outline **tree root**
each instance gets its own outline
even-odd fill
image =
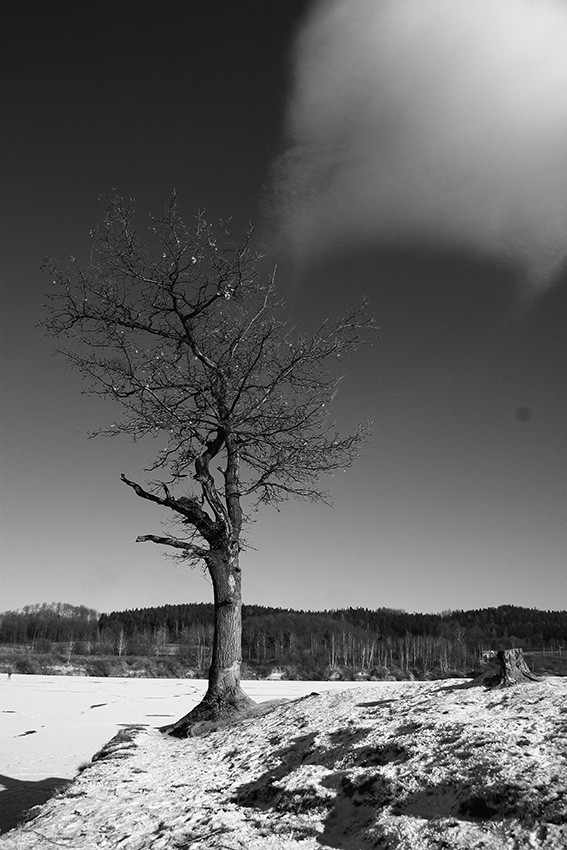
[[[212,713],[204,700],[190,712],[175,723],[160,728],[161,732],[170,736],[180,738],[203,736],[219,729],[235,725],[245,720],[267,714],[281,705],[289,703],[288,699],[276,699],[256,704],[248,697],[242,704],[229,704],[224,707],[224,711],[219,713],[220,706],[216,703]]]

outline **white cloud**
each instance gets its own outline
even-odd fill
[[[519,265],[534,285],[545,286],[567,253],[567,3],[562,0],[325,0],[316,4],[297,39],[294,57],[294,81],[288,116],[289,148],[276,167],[280,226],[297,258],[304,258],[364,242],[384,246],[407,245],[476,252]]]

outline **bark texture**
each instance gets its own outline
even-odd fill
[[[214,599],[214,638],[212,660],[209,671],[208,688],[203,700],[192,710],[171,726],[166,726],[161,730],[175,737],[189,737],[193,726],[204,721],[214,721],[235,717],[245,712],[256,703],[244,693],[240,685],[241,649],[241,611],[242,607],[241,584],[241,574],[237,552],[227,555],[223,552],[212,551],[207,557],[207,564],[213,581]]]
[[[515,649],[501,650],[496,653],[496,659],[499,669],[496,671],[490,671],[482,676],[482,683],[489,688],[502,688],[529,681],[539,681],[539,677],[531,672],[524,658],[522,649],[516,648]]]

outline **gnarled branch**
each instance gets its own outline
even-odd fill
[[[185,522],[194,526],[198,532],[211,546],[225,530],[219,524],[214,522],[201,506],[195,497],[183,497],[176,499],[171,496],[168,489],[164,488],[166,494],[165,499],[147,491],[138,484],[128,479],[122,473],[121,480],[133,489],[138,496],[175,511],[185,518]]]
[[[153,542],[157,544],[166,545],[174,548],[183,550],[191,559],[204,559],[209,551],[192,543],[183,541],[176,538],[149,534],[147,535],[141,535],[137,537],[135,542]]]

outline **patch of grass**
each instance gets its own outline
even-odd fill
[[[77,771],[77,775],[81,774],[82,773],[88,769],[93,766],[92,760],[87,762],[83,762],[78,766]]]

